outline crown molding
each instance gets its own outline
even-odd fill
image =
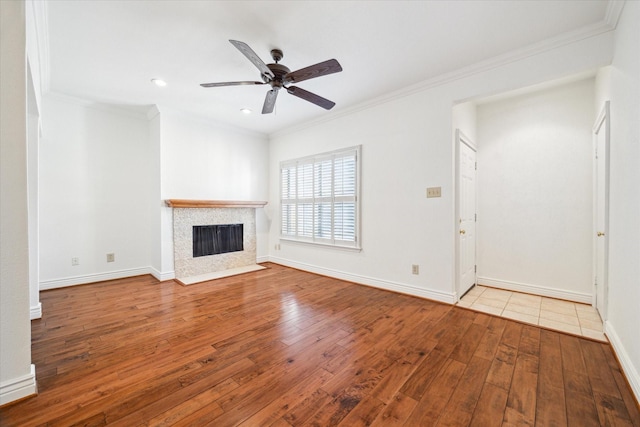
[[[618,24],[623,8],[624,8],[625,0],[609,0],[604,21],[612,30],[616,28]]]
[[[154,119],[154,118],[160,114],[160,111],[157,105],[153,104],[148,110],[146,114],[147,119],[150,120]]]
[[[180,117],[184,119],[210,127],[213,127],[217,129],[227,130],[238,134],[242,134],[253,137],[257,137],[268,141],[268,134],[261,132],[240,127],[216,120],[201,114],[163,105],[157,105],[158,110],[163,114],[167,114],[167,116],[173,116]]]
[[[445,73],[376,98],[343,110],[336,111],[331,114],[277,131],[268,135],[272,138],[292,133],[330,121],[395,100],[399,99],[468,77],[502,67],[515,62],[522,60],[603,34],[614,30],[624,5],[624,1],[616,0],[610,0],[605,19],[597,23],[538,42],[450,72]]]
[[[34,27],[36,35],[40,80],[40,90],[43,94],[48,92],[50,88],[50,51],[47,2],[41,1],[27,0],[26,5],[32,9],[34,21]]]
[[[58,92],[47,92],[44,97],[46,99],[48,98],[84,107],[111,113],[116,114],[125,115],[134,118],[148,120],[149,110],[153,111],[153,106],[146,105],[130,105],[132,106],[111,104],[107,102],[103,102],[85,99]]]

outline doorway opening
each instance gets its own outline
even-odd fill
[[[453,112],[455,165],[455,290],[457,298],[461,298],[474,284],[594,305],[605,297],[595,295],[605,287],[594,287],[596,242],[593,237],[596,206],[594,155],[595,129],[593,125],[596,108],[595,77],[593,73],[491,97],[456,105]],[[463,170],[466,153],[470,145],[476,158],[474,197],[469,196]],[[464,204],[473,199],[476,207],[471,239]],[[474,282],[468,279],[470,259],[475,259]],[[608,133],[606,124],[600,124],[602,135]],[[466,247],[470,241],[474,242],[472,251]],[[600,268],[599,278],[606,281]]]

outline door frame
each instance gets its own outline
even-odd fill
[[[454,243],[455,252],[454,273],[455,287],[454,298],[455,302],[459,301],[462,296],[460,293],[460,284],[461,280],[460,267],[460,237],[459,239],[460,225],[459,221],[460,215],[460,196],[461,188],[459,176],[460,174],[461,144],[465,144],[476,153],[476,165],[477,163],[477,147],[475,143],[463,133],[460,129],[455,129],[455,165],[454,178],[455,182],[454,213]],[[476,221],[475,244],[474,252],[477,265],[478,230],[477,232],[477,219]],[[477,174],[476,172],[475,187],[475,199],[476,203],[475,210],[477,212],[478,199],[477,186]],[[476,282],[477,280],[477,271],[476,273]]]
[[[596,155],[604,155],[604,193],[603,197],[604,203],[604,241],[604,268],[602,274],[601,283],[603,298],[602,306],[604,310],[598,311],[604,322],[607,317],[608,291],[608,270],[609,248],[609,202],[610,170],[610,101],[605,101],[593,127],[593,148],[594,152],[593,161],[593,271],[592,275],[593,283],[593,290],[592,305],[597,308],[597,292],[596,279],[598,258],[597,258],[598,232],[603,230],[598,230],[597,218],[598,208],[597,194],[598,176],[597,160]],[[604,153],[597,153],[598,140],[598,136],[603,127],[604,124]]]

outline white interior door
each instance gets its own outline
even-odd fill
[[[608,198],[609,176],[609,102],[607,101],[594,126],[595,152],[595,181],[594,190],[595,210],[594,231],[595,245],[594,275],[595,295],[595,305],[602,319],[606,321],[607,309],[608,277],[607,267],[608,263]]]
[[[476,148],[458,129],[457,134],[457,141],[459,156],[458,179],[458,226],[458,235],[459,243],[458,247],[459,283],[458,293],[461,298],[476,282]]]

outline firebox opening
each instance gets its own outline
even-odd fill
[[[198,257],[225,253],[243,251],[243,224],[223,224],[219,225],[215,225],[193,226],[193,258]]]

